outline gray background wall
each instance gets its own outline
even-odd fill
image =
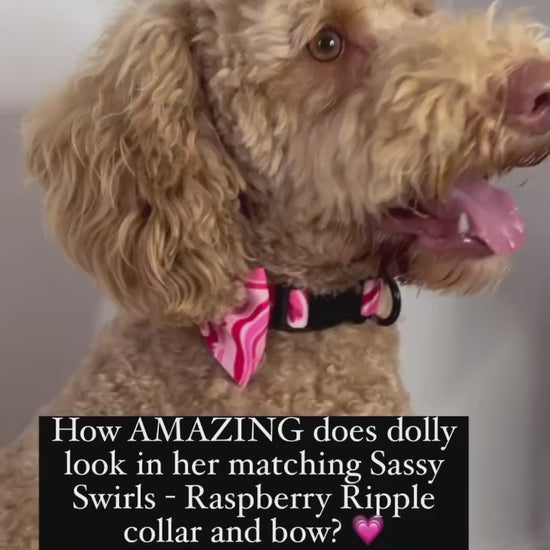
[[[427,293],[406,292],[402,354],[404,374],[418,413],[470,415],[471,421],[471,548],[478,550],[550,550],[550,430],[547,423],[550,416],[550,326],[547,295],[550,276],[549,241],[550,167],[546,165],[510,177],[508,182],[528,222],[528,237],[511,276],[494,295],[464,299],[435,297]],[[68,265],[43,229],[40,195],[34,188],[25,187],[19,142],[19,119],[30,103],[74,66],[80,52],[95,36],[114,2],[107,0],[0,0],[0,445],[17,434],[38,407],[52,398],[78,363],[99,326],[111,315],[112,309],[86,277]],[[539,0],[534,13],[550,23],[550,5],[544,0]],[[487,5],[480,0],[454,2],[456,9]],[[505,7],[521,7],[512,0],[507,0]],[[528,186],[518,186],[528,176]]]

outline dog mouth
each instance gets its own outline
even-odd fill
[[[386,233],[397,236],[407,236],[413,239],[414,246],[434,253],[459,255],[471,258],[479,258],[496,255],[501,256],[510,256],[522,248],[525,238],[525,225],[511,195],[507,192],[492,186],[487,176],[473,171],[469,171],[462,174],[456,182],[449,197],[444,201],[430,201],[412,204],[407,208],[394,208],[380,221],[379,228]]]

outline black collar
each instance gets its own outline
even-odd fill
[[[314,295],[309,298],[309,314],[308,325],[304,328],[294,328],[289,326],[287,322],[288,314],[290,286],[274,285],[273,304],[270,320],[270,328],[276,330],[295,333],[300,332],[309,332],[325,330],[343,324],[362,324],[370,320],[381,326],[390,326],[396,323],[400,316],[401,310],[401,295],[399,287],[394,279],[385,276],[384,281],[390,291],[392,300],[392,309],[388,317],[382,319],[376,315],[372,317],[364,317],[361,313],[362,300],[363,296],[361,292],[352,289],[336,295]]]

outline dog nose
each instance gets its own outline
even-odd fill
[[[519,66],[512,71],[508,78],[507,111],[508,121],[521,128],[535,134],[542,134],[550,131],[550,62],[539,60],[531,60]]]

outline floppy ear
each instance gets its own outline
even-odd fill
[[[211,319],[235,306],[240,282],[248,272],[244,249],[244,226],[239,211],[238,196],[245,186],[237,169],[222,146],[210,118],[190,46],[189,26],[184,11],[187,3],[173,1],[132,7],[106,32],[89,64],[60,92],[30,117],[26,126],[27,159],[31,174],[46,188],[48,210],[54,229],[71,258],[95,276],[123,308],[154,319],[196,322]]]

